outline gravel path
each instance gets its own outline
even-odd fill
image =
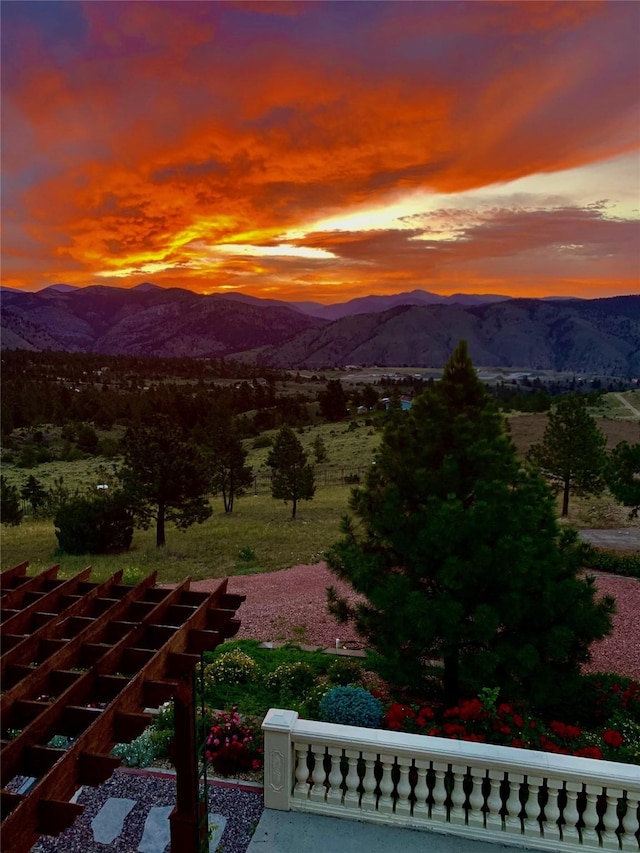
[[[112,853],[136,853],[142,837],[149,806],[174,806],[176,798],[174,778],[148,774],[116,771],[108,782],[97,788],[84,787],[77,801],[84,806],[84,812],[68,830],[56,837],[42,836],[40,840],[32,849],[33,853],[104,853],[108,850]],[[209,813],[224,815],[228,821],[220,842],[220,850],[224,853],[245,853],[263,809],[262,791],[251,792],[232,787],[211,785],[209,789]],[[125,819],[122,832],[108,845],[95,841],[91,822],[109,798],[124,798],[135,800],[135,805]]]
[[[239,611],[242,624],[238,636],[266,641],[287,640],[323,647],[335,646],[336,637],[345,642],[359,640],[352,628],[340,624],[326,612],[326,588],[332,584],[343,594],[352,600],[357,598],[349,586],[336,580],[323,562],[315,565],[303,565],[271,573],[229,577],[228,591],[248,596]],[[595,574],[598,591],[615,597],[618,611],[614,619],[614,629],[611,636],[593,645],[591,662],[586,671],[612,671],[640,680],[640,581],[608,574]],[[193,589],[204,590],[215,588],[219,580],[193,582]]]

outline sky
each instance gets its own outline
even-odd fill
[[[620,0],[378,2],[134,2],[38,2],[2,0],[2,285],[32,291],[57,283],[131,287],[147,281],[207,293],[243,293],[266,298],[334,303],[369,294],[388,294],[420,289],[440,293],[496,293],[517,296],[578,296],[587,298],[640,292],[640,2]]]

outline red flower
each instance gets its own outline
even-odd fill
[[[576,756],[597,759],[602,759],[603,755],[601,751],[598,747],[594,746],[586,746],[577,750],[572,753]]]
[[[464,738],[467,734],[466,728],[460,724],[452,723],[445,723],[442,728],[443,733],[448,737],[453,738]]]
[[[615,730],[608,730],[602,733],[602,740],[609,746],[616,748],[620,747],[624,741],[624,739],[621,733]]]
[[[579,727],[573,726],[557,721],[552,721],[550,724],[551,731],[557,736],[565,740],[573,740],[577,738],[581,735],[581,731]]]
[[[485,715],[483,706],[480,700],[476,698],[466,701],[461,704],[458,709],[458,715],[460,719],[466,721],[480,719]]]

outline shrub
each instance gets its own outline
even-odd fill
[[[326,722],[370,728],[377,728],[382,720],[383,712],[383,706],[381,701],[362,688],[349,686],[337,686],[329,690],[320,702],[320,712],[322,719]]]
[[[262,767],[263,753],[261,742],[261,729],[259,723],[248,717],[241,720],[235,707],[229,712],[222,712],[214,716],[209,734],[206,741],[206,757],[216,772],[223,776],[227,776],[252,770],[257,771]]]
[[[607,573],[612,573],[619,574],[630,577],[640,578],[640,555],[631,553],[629,554],[622,554],[599,550],[589,545],[584,545],[582,553],[582,565],[586,568],[593,569]]]
[[[246,562],[248,563],[255,562],[256,558],[255,550],[248,546],[246,546],[238,551],[238,560],[242,562]]]
[[[362,671],[360,664],[353,660],[339,657],[331,663],[327,671],[327,676],[330,683],[337,685],[346,685],[361,681]]]
[[[260,449],[270,447],[273,445],[273,437],[265,435],[260,435],[255,438],[252,445],[254,449]]]
[[[124,765],[128,767],[148,767],[156,757],[157,753],[154,741],[152,727],[149,727],[137,738],[128,744],[116,744],[112,750],[112,754],[121,758]]]
[[[312,668],[306,663],[301,661],[296,663],[283,663],[265,677],[265,683],[268,688],[273,689],[281,693],[286,693],[296,696],[303,696],[309,692],[315,683],[315,676]]]
[[[62,504],[57,511],[54,519],[55,533],[61,550],[68,554],[95,554],[124,551],[129,548],[133,535],[133,524],[132,513],[122,492],[90,498],[75,497]]]
[[[234,649],[221,655],[205,667],[204,675],[205,687],[220,684],[234,685],[260,680],[260,669],[258,665],[250,656],[238,649]]]
[[[155,757],[165,757],[169,755],[170,745],[174,738],[175,732],[175,719],[173,702],[169,701],[162,706],[155,718],[150,730],[151,734],[150,736],[155,752]]]
[[[320,718],[320,703],[324,697],[331,688],[328,683],[322,682],[314,685],[307,693],[299,709],[300,716],[307,719],[316,720]]]

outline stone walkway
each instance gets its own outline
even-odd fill
[[[43,836],[32,849],[33,853],[100,853],[167,853],[170,849],[170,825],[169,818],[175,803],[175,774],[169,772],[125,771],[119,769],[105,785],[96,788],[82,787],[73,799],[84,806],[84,810],[72,827],[55,837]],[[263,812],[262,788],[244,783],[238,785],[210,780],[208,795],[209,813],[209,850],[224,853],[246,853],[253,834]]]
[[[109,797],[90,823],[94,841],[106,845],[111,845],[123,832],[126,817],[136,804],[135,800],[117,797]],[[152,806],[149,810],[144,824],[143,835],[137,847],[138,853],[164,853],[170,843],[170,828],[169,819],[173,806]],[[209,849],[214,852],[221,839],[227,823],[227,818],[220,814],[209,813],[209,826],[210,834]]]

